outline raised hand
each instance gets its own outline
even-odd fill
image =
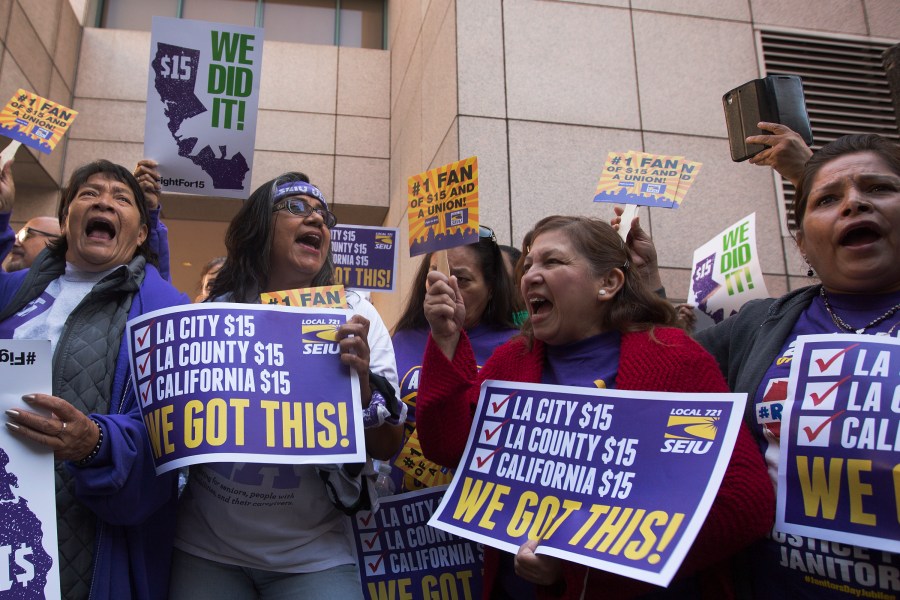
[[[427,290],[423,307],[425,315],[431,327],[432,337],[448,358],[452,360],[460,334],[463,329],[465,320],[465,305],[455,276],[448,277],[439,271],[431,271],[427,278]]]
[[[144,193],[148,211],[155,210],[159,205],[159,199],[161,191],[160,176],[157,163],[151,159],[142,159],[138,163],[134,171],[134,175]]]
[[[751,164],[763,166],[770,166],[787,179],[796,187],[799,183],[806,163],[812,155],[812,151],[806,144],[801,136],[786,126],[777,123],[760,122],[757,127],[772,134],[751,136],[746,138],[747,143],[770,146],[748,160]]]

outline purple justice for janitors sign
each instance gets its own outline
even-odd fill
[[[484,385],[467,447],[453,481],[431,522],[433,526],[514,553],[526,539],[540,540],[539,552],[663,586],[668,585],[698,533],[721,482],[740,425],[745,396],[736,394],[683,394],[605,390],[550,385],[487,381]]]
[[[331,309],[299,309],[275,306],[217,303],[162,309],[128,322],[133,381],[148,432],[158,473],[200,462],[332,463],[365,461],[365,450],[361,423],[354,408],[360,405],[357,374],[340,362],[336,330],[347,321],[348,311]]]
[[[779,463],[776,526],[779,531],[896,553],[900,551],[900,488],[897,477],[900,448],[900,340],[887,336],[829,334],[798,337],[788,385],[788,397],[782,419],[782,455]]]

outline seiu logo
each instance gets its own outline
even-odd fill
[[[340,354],[340,348],[336,340],[337,332],[337,327],[334,325],[320,324],[302,324],[302,331],[303,355],[315,354],[319,355],[330,354]]]
[[[689,415],[670,415],[668,419],[665,440],[660,452],[667,453],[694,454],[706,454],[712,447],[716,436],[718,417],[708,417]]]

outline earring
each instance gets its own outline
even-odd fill
[[[607,295],[608,293],[608,291],[604,289],[600,289],[598,293],[598,296],[603,297]]]
[[[806,263],[808,267],[807,273],[807,277],[814,277],[815,273],[808,260],[805,255],[803,258]]]

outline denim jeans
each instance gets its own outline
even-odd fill
[[[318,600],[342,600],[363,599],[362,589],[356,565],[343,565],[313,573],[283,573],[219,563],[195,556],[176,549],[174,553],[169,600],[292,600],[308,598]]]

